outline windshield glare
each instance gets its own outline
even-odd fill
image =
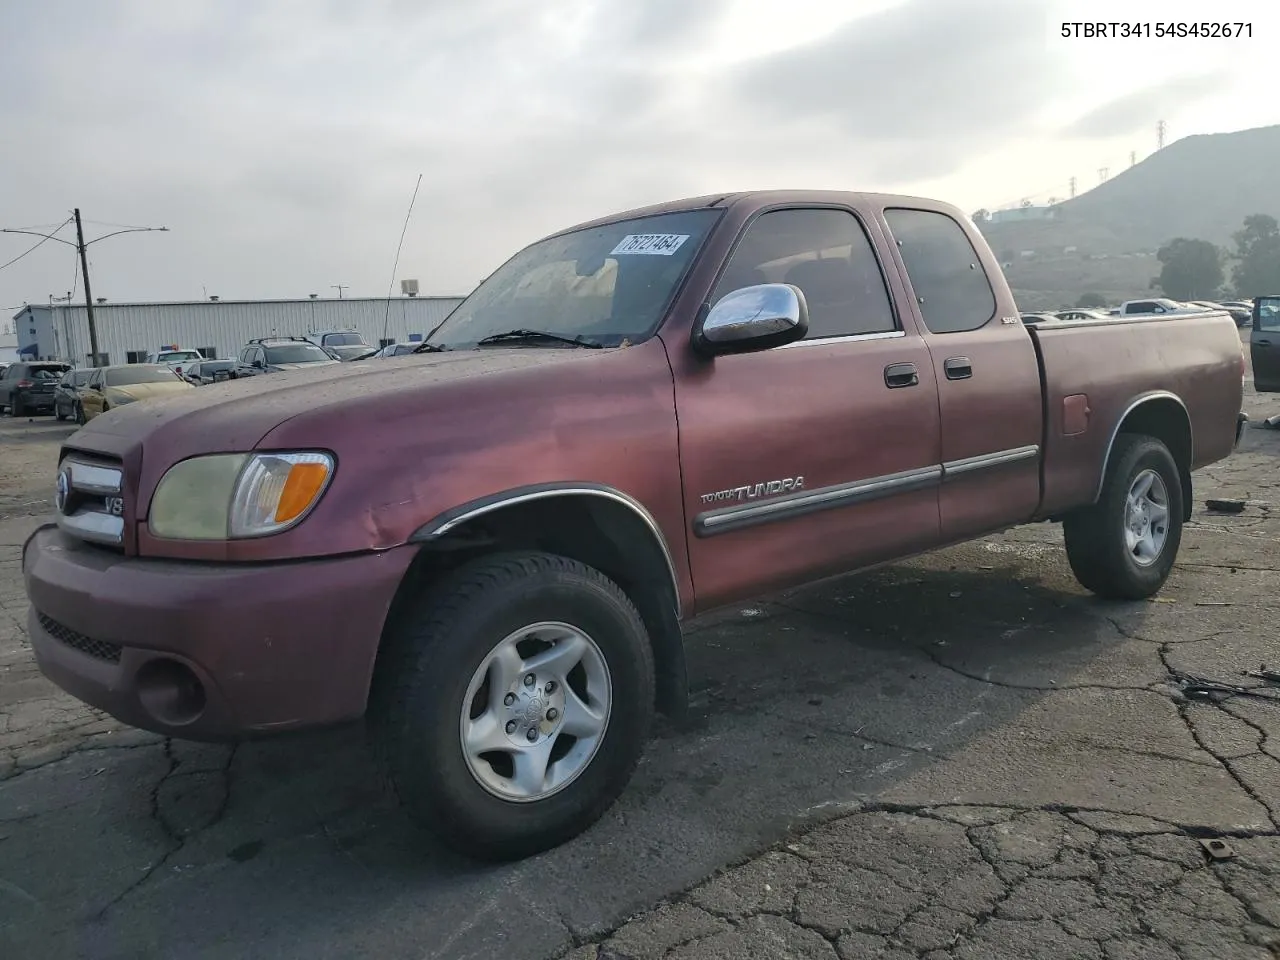
[[[371,348],[368,344],[359,344],[357,345],[329,345],[328,349],[342,358],[350,358],[363,355],[369,352]]]
[[[645,339],[654,333],[695,256],[721,212],[716,210],[694,210],[621,221],[545,239],[525,248],[488,278],[427,338],[432,343],[443,345],[473,345],[485,337],[515,329],[531,329],[571,338],[580,336],[612,346]]]
[[[136,366],[114,370],[106,370],[105,377],[108,386],[124,386],[149,383],[158,383],[165,382],[169,383],[182,382],[176,373],[166,366]]]
[[[287,346],[267,347],[265,351],[267,364],[287,364],[323,361],[330,361],[332,358],[320,348],[310,344],[294,344]]]

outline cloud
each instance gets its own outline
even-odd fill
[[[1044,56],[1044,13],[1026,0],[910,0],[892,8],[854,20],[819,41],[743,65],[735,81],[735,97],[746,108],[756,106],[762,122],[823,130],[831,144],[858,144],[854,152],[869,176],[935,177],[959,168],[971,155],[990,149],[993,139],[1028,124],[1049,98],[1060,92],[1061,66]]]
[[[43,0],[38,4],[0,4],[0,35],[11,41],[0,63],[0,224],[57,223],[77,204],[91,220],[168,225],[171,233],[114,238],[92,248],[95,293],[114,299],[197,298],[203,287],[226,298],[304,296],[344,282],[353,296],[384,294],[409,198],[419,173],[424,177],[401,259],[400,276],[420,279],[424,293],[464,292],[521,245],[566,225],[616,210],[680,196],[773,186],[891,189],[950,174],[1002,150],[1009,138],[1046,130],[1041,119],[1067,89],[1063,53],[1046,54],[1044,14],[1025,0],[884,0],[836,6],[819,0],[788,0],[786,7],[749,0],[563,0],[542,4],[519,0],[124,0],[112,4]],[[70,250],[50,244],[0,274],[0,305],[66,291],[72,268]],[[0,236],[0,263],[26,247]]]
[[[1067,136],[1097,139],[1111,138],[1129,134],[1150,127],[1153,117],[1162,117],[1185,109],[1195,102],[1211,98],[1230,86],[1231,76],[1224,70],[1173,77],[1161,83],[1128,93],[1091,110],[1073,122],[1065,131]]]

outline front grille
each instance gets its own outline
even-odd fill
[[[106,641],[96,640],[71,629],[42,613],[37,612],[38,621],[45,632],[63,644],[102,661],[117,663],[121,660],[122,646]]]
[[[58,526],[65,532],[87,541],[122,550],[125,524],[123,467],[120,462],[85,455],[77,451],[65,457],[61,462],[55,499]]]

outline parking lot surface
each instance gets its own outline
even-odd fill
[[[1172,579],[1156,602],[1102,604],[1073,583],[1056,526],[1042,525],[730,609],[689,625],[688,642],[698,707],[687,729],[660,728],[629,790],[597,826],[569,845],[518,864],[481,867],[440,853],[412,828],[378,778],[358,728],[229,747],[182,743],[128,730],[58,691],[37,672],[25,642],[20,553],[24,538],[47,513],[57,446],[72,430],[45,417],[32,422],[0,419],[0,958],[44,958],[607,958],[1093,958],[1104,960],[1280,957],[1280,707],[1246,670],[1280,665],[1275,626],[1280,608],[1280,431],[1251,430],[1237,456],[1197,475],[1195,515]],[[1186,673],[1257,687],[1260,695],[1196,701],[1179,683]],[[1206,512],[1206,497],[1247,499],[1240,515]],[[1250,396],[1246,408],[1256,422],[1276,409],[1274,401]]]

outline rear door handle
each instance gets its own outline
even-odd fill
[[[916,365],[910,362],[901,362],[888,365],[884,370],[884,378],[886,386],[890,388],[899,388],[916,386],[920,382]]]
[[[973,374],[971,359],[965,357],[955,357],[947,359],[944,363],[944,369],[947,380],[958,380],[971,378]]]

